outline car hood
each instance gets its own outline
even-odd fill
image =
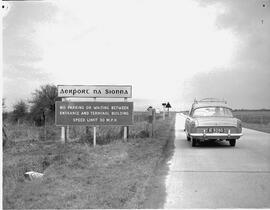
[[[196,125],[199,126],[235,126],[236,128],[238,119],[231,117],[203,117],[201,118],[195,118]]]

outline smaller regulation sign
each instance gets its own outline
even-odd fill
[[[131,98],[132,96],[132,86],[116,85],[58,85],[58,97],[79,97],[83,98],[87,97],[91,98]]]
[[[57,101],[55,109],[55,119],[56,125],[60,126],[69,125],[129,125],[133,125],[133,102],[65,102]]]

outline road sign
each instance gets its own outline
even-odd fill
[[[146,110],[151,112],[153,108],[154,107],[150,106],[147,108],[148,109]]]
[[[133,125],[133,102],[70,102],[66,102],[56,101],[55,115],[56,125],[60,126],[69,125],[128,125]]]
[[[171,108],[171,106],[169,102],[166,104],[166,108]]]
[[[94,98],[131,98],[132,96],[132,86],[116,85],[58,85],[58,97],[68,97],[87,98],[85,97]]]

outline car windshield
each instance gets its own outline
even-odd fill
[[[203,108],[198,108],[193,111],[193,117],[221,117],[219,116],[226,117],[233,117],[232,113],[230,109],[225,107],[201,107]]]

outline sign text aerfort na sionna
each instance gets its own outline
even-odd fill
[[[114,85],[106,86],[98,85],[80,86],[60,85],[58,87],[58,96],[61,97],[88,97],[107,98],[111,97],[116,98],[128,98],[132,97],[132,87],[130,86],[116,86],[118,85],[112,86]]]

